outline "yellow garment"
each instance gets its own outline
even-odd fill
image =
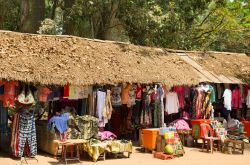
[[[109,90],[107,90],[105,106],[103,113],[103,116],[105,120],[110,120],[111,118],[112,113],[113,109],[112,110],[111,95],[111,91]]]
[[[103,142],[93,143],[90,141],[88,142],[83,144],[83,150],[85,150],[93,160],[93,161],[97,161],[100,156],[100,155],[104,153],[107,147],[107,143]]]
[[[100,142],[102,141],[97,141],[94,143],[90,141],[88,142],[83,144],[83,148],[89,155],[93,160],[93,161],[97,161],[101,154],[103,154],[105,151],[114,153],[127,152],[132,153],[132,143],[133,142],[129,141],[125,143],[120,140],[112,140],[106,141]]]
[[[132,153],[132,143],[133,142],[129,141],[126,143],[124,143],[120,140],[112,140],[108,142],[107,152],[108,151],[114,153],[124,152],[128,152]]]
[[[69,88],[69,99],[78,99],[77,93],[77,89],[76,86],[72,85],[70,85]]]

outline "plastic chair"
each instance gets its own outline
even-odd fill
[[[214,143],[214,141],[218,141],[218,147],[220,150],[220,138],[218,137],[214,137],[213,135],[213,131],[211,127],[210,126],[210,125],[204,123],[200,125],[201,128],[203,132],[203,134],[202,141],[203,139],[202,151],[203,151],[206,141],[207,143],[207,151],[209,151],[209,147],[210,145],[210,150],[212,154],[214,149],[214,147],[213,149]],[[210,133],[210,137],[209,135]]]

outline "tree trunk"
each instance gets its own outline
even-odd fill
[[[22,0],[21,5],[21,15],[20,30],[22,32],[28,32],[29,30],[29,25],[30,23],[29,16],[30,12],[29,14],[30,7],[29,0]]]
[[[73,21],[72,21],[66,17],[68,16],[73,5],[75,0],[64,0],[64,6],[63,21],[63,34],[72,35],[74,34],[74,26],[75,28]]]
[[[45,0],[32,0],[31,2],[31,4],[29,0],[22,0],[21,7],[21,18],[20,31],[22,32],[33,33],[37,33],[37,32],[39,29],[41,22],[42,21],[44,20],[45,12]]]
[[[110,5],[111,5],[110,9],[107,11],[103,10],[102,14],[101,12],[102,21],[102,25],[100,25],[97,33],[96,38],[106,40],[110,40],[112,39],[111,34],[112,28],[114,28],[116,23],[115,21],[117,13],[119,9],[120,2],[119,0],[116,0],[112,1]]]
[[[31,21],[32,21],[31,33],[37,33],[37,31],[38,31],[41,24],[41,21],[43,21],[45,16],[45,0],[33,0],[32,3],[32,13],[31,17],[32,17]]]

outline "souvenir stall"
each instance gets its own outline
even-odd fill
[[[245,113],[248,109],[244,106],[247,104],[248,94],[248,85],[220,84],[216,84],[212,86],[207,84],[206,86],[201,86],[195,89],[195,94],[193,98],[192,108],[191,110],[192,118],[191,122],[192,126],[192,134],[195,139],[203,139],[203,145],[210,145],[209,149],[212,153],[214,149],[213,144],[218,142],[219,150],[221,150],[220,146],[222,146],[222,150],[223,152],[231,146],[231,150],[235,150],[235,146],[239,145],[242,154],[244,150],[244,143],[249,143],[247,135],[248,133],[244,131],[244,122],[241,123],[240,120],[245,120],[246,116]],[[206,140],[210,137],[208,136],[212,136],[214,140],[211,142]],[[244,113],[238,113],[239,111]],[[245,128],[246,131],[249,128]]]

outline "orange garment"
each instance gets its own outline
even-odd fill
[[[16,87],[18,86],[18,82],[14,81],[1,81],[0,84],[3,85],[4,85],[4,89],[3,102],[3,106],[6,107],[14,107],[14,104],[16,92]]]
[[[129,92],[132,86],[130,85],[132,84],[128,84],[125,88],[122,89],[122,93],[121,100],[122,104],[128,104],[129,102]]]
[[[42,102],[46,102],[49,94],[51,93],[51,90],[49,88],[45,87],[41,87],[40,89],[39,87],[38,95],[39,101]]]

